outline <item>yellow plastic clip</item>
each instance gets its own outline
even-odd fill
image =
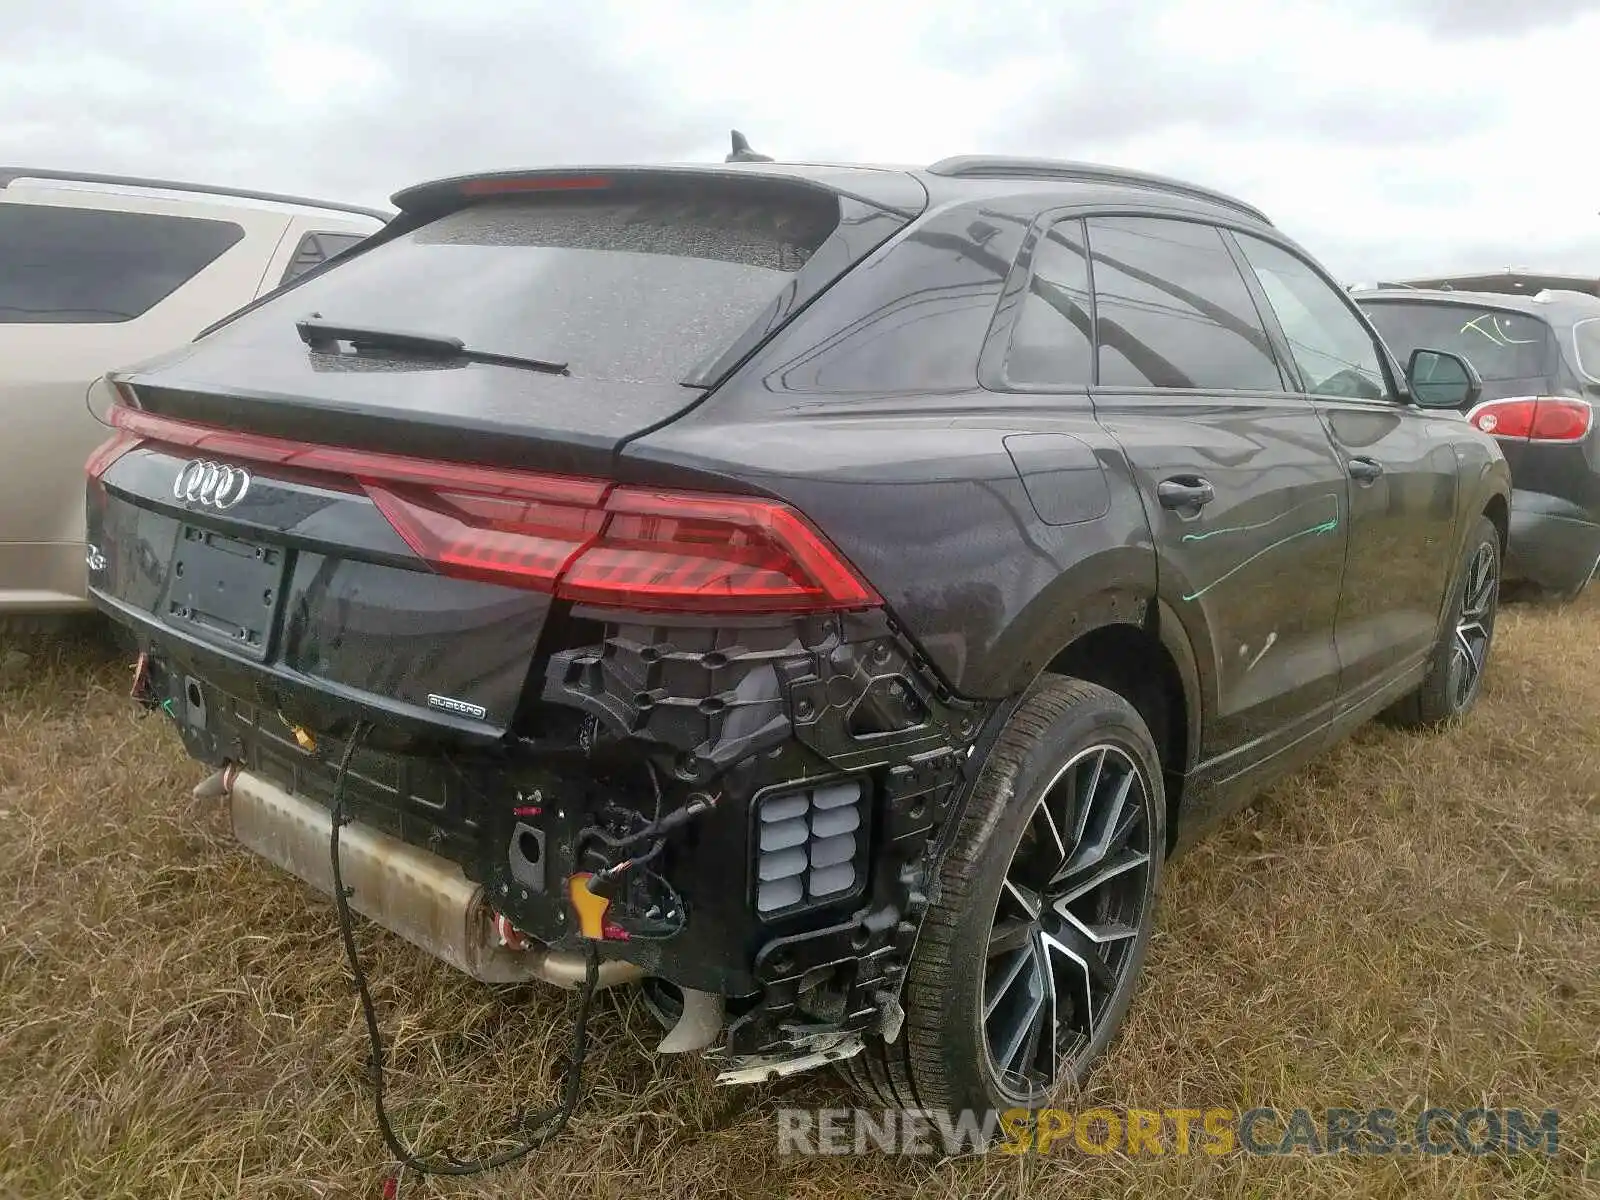
[[[578,917],[580,933],[587,938],[600,941],[603,937],[603,917],[609,905],[609,898],[592,892],[587,885],[592,875],[586,871],[571,875],[568,881],[569,900]]]
[[[290,730],[300,748],[307,753],[314,753],[317,745],[314,735],[307,729],[288,720],[280,711],[277,715],[282,723]]]

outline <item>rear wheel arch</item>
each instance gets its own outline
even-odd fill
[[[1487,517],[1495,527],[1500,539],[1502,557],[1505,553],[1508,545],[1509,527],[1509,505],[1505,496],[1498,492],[1489,497],[1483,509],[1483,515]]]
[[[1170,847],[1176,837],[1184,780],[1192,769],[1199,750],[1202,707],[1197,664],[1180,622],[1161,601],[1152,599],[1143,622],[1110,621],[1081,632],[1051,658],[1041,673],[1077,679],[1103,686],[1129,702],[1147,725],[1161,755],[1167,802],[1167,840]]]

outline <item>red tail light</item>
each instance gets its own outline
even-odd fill
[[[607,501],[608,520],[602,535],[579,554],[560,579],[556,594],[566,599],[644,609],[694,609],[698,611],[737,612],[806,611],[870,607],[881,600],[793,509],[778,503],[749,498],[730,498],[618,488]]]
[[[93,387],[109,389],[111,404],[106,416],[114,426],[111,436],[97,447],[85,463],[85,471],[89,479],[98,481],[115,462],[140,444],[145,439],[135,431],[119,423],[118,418],[119,411],[133,411],[133,407],[122,385],[110,383],[106,377],[102,377]]]
[[[1593,425],[1593,410],[1587,401],[1563,397],[1515,397],[1481,402],[1468,415],[1468,421],[1482,431],[1503,439],[1548,442],[1574,442],[1585,438]]]
[[[99,480],[116,461],[138,446],[143,439],[119,428],[105,441],[98,446],[86,462],[85,471],[90,480]]]
[[[781,613],[848,610],[881,605],[881,598],[799,513],[779,501],[617,486],[607,481],[437,461],[304,443],[193,424],[119,405],[110,416],[123,435],[225,456],[354,479],[416,554],[443,574],[523,587],[577,602],[650,611]]]
[[[538,482],[523,492],[481,492],[459,489],[409,493],[388,488],[381,480],[368,478],[360,481],[375,504],[415,553],[443,573],[552,591],[563,569],[601,531],[603,511],[568,498],[562,480],[546,491]],[[604,496],[604,486],[594,489],[596,502]]]

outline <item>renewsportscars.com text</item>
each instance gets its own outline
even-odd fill
[[[1168,1108],[1156,1109],[1095,1107],[1082,1110],[1050,1109],[950,1113],[924,1110],[780,1109],[776,1119],[780,1154],[835,1155],[878,1153],[939,1155],[983,1150],[1004,1154],[1120,1154],[1135,1157],[1202,1154],[1214,1157],[1237,1153],[1259,1156],[1356,1154],[1382,1156],[1518,1153],[1556,1154],[1559,1147],[1559,1113],[1555,1109],[1487,1108],[1456,1109],[1431,1107],[1414,1114],[1391,1108]]]

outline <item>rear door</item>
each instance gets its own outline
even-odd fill
[[[22,185],[13,184],[0,199],[0,417],[7,451],[0,474],[0,602],[47,608],[68,604],[84,596],[83,464],[104,432],[85,409],[85,392],[98,375],[185,342],[207,323],[250,299],[260,267],[247,238],[256,216],[242,212],[237,220],[197,216],[168,201],[129,202],[87,192],[55,192],[48,204],[10,200]],[[275,227],[261,233],[275,239]]]
[[[1209,682],[1201,769],[1212,783],[1234,780],[1247,791],[1247,773],[1289,750],[1314,751],[1336,696],[1338,669],[1333,630],[1345,553],[1344,471],[1311,404],[1290,389],[1238,263],[1217,226],[1193,221],[1133,216],[1089,218],[1099,364],[1095,411],[1124,447],[1141,489],[1158,550],[1160,596],[1183,623]]]
[[[1348,703],[1361,703],[1425,657],[1434,644],[1455,556],[1459,470],[1454,445],[1460,418],[1415,407],[1401,400],[1382,351],[1345,293],[1297,253],[1242,232],[1235,236],[1286,339],[1292,360],[1343,461],[1349,512],[1349,545],[1336,629],[1343,693]]]

